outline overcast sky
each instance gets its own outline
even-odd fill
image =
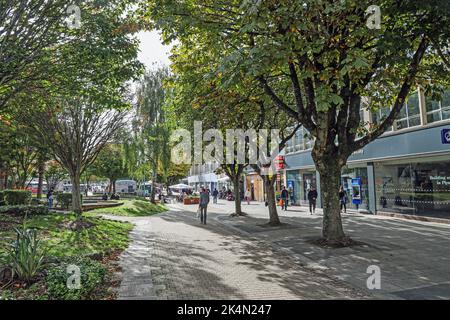
[[[158,32],[156,30],[151,32],[141,32],[138,34],[138,38],[140,41],[140,50],[138,58],[141,62],[145,64],[146,68],[149,69],[155,68],[155,64],[158,65],[169,65],[170,63],[169,59],[170,53],[170,46],[163,45]]]

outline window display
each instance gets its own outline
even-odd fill
[[[376,188],[376,194],[379,202],[378,207],[378,211],[396,212],[398,213],[450,218],[450,162],[422,162],[418,163],[394,164],[375,164]]]

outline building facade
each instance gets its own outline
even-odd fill
[[[420,90],[411,95],[399,118],[388,132],[351,156],[342,172],[341,183],[349,196],[349,207],[357,208],[352,202],[352,179],[360,178],[361,183],[361,204],[357,207],[362,211],[374,213],[388,212],[450,219],[450,90],[446,91],[441,102],[426,98]],[[316,170],[311,155],[313,144],[306,131],[301,129],[286,146],[284,183],[291,188],[291,201],[298,205],[307,204],[307,191],[314,185],[320,193],[320,176]],[[371,114],[365,110],[360,110],[365,121],[376,123],[384,116],[385,112],[381,110]],[[320,198],[317,205],[321,205]]]

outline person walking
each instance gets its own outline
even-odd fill
[[[283,186],[281,193],[281,198],[283,203],[282,204],[282,210],[285,209],[283,210],[287,211],[288,202],[289,198],[289,193],[287,189]]]
[[[347,194],[343,187],[341,186],[340,185],[339,193],[340,205],[340,209],[342,213],[342,208],[344,208],[344,213],[346,213],[346,207],[347,199]]]
[[[307,197],[309,202],[309,210],[311,215],[315,213],[316,203],[316,202],[318,195],[317,191],[314,186],[308,191]]]
[[[218,195],[219,193],[217,189],[215,188],[213,192],[213,203],[217,204]]]
[[[247,189],[245,192],[245,198],[246,200],[248,205],[250,205],[251,198],[251,194],[250,189]]]
[[[47,194],[48,204],[48,208],[51,209],[52,209],[53,205],[54,197],[53,193],[53,189],[50,189]]]
[[[200,200],[199,204],[200,210],[200,217],[201,223],[206,225],[207,211],[207,207],[210,200],[210,198],[209,194],[205,188],[202,188],[200,195]]]

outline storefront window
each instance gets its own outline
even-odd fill
[[[308,202],[307,195],[310,189],[313,187],[317,190],[316,170],[312,171],[302,172],[301,176],[302,178],[301,200],[302,205],[303,204],[307,204]]]
[[[436,101],[429,98],[426,99],[427,118],[427,122],[430,123],[443,120],[450,119],[450,90],[446,90],[441,101]]]
[[[376,193],[378,201],[378,211],[384,211],[415,215],[420,215],[450,218],[450,162],[422,162],[420,163],[394,164],[390,165],[384,164],[375,166],[376,185]]]
[[[396,122],[398,130],[411,127],[417,126],[421,124],[420,114],[419,101],[419,97],[417,91],[408,98],[406,105],[402,108],[399,116],[399,120]]]

